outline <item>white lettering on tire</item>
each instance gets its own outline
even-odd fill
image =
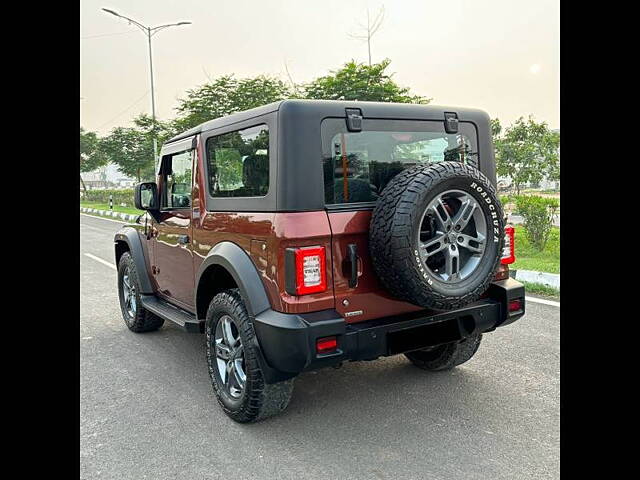
[[[500,233],[499,222],[497,218],[497,214],[495,211],[495,206],[492,202],[491,197],[487,195],[487,192],[480,186],[475,182],[470,183],[470,188],[478,192],[488,205],[488,207],[491,212],[491,217],[493,218],[494,232],[494,243],[499,243],[500,239]]]

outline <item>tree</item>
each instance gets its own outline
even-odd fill
[[[145,113],[134,119],[134,127],[118,127],[113,129],[110,134],[101,141],[101,150],[111,163],[116,164],[121,172],[130,177],[135,177],[138,182],[153,178],[155,173],[155,166],[153,154],[153,138],[155,134],[160,146],[171,134],[169,127],[158,120],[154,120]]]
[[[544,178],[553,178],[559,175],[559,133],[550,130],[545,122],[536,123],[531,116],[525,121],[522,116],[502,133],[502,129],[498,120],[492,120],[492,130],[496,155],[497,174],[511,179],[518,195],[523,184],[530,182],[534,183],[539,182]]]
[[[382,24],[384,17],[384,6],[382,6],[375,18],[371,23],[369,11],[367,8],[367,22],[366,26],[359,24],[359,28],[360,27],[364,33],[357,35],[350,34],[351,37],[356,39],[365,40],[367,41],[368,53],[368,65],[371,66],[372,64],[371,47],[371,40],[374,34],[378,31]]]
[[[108,163],[108,158],[103,153],[100,148],[100,140],[95,132],[85,132],[81,126],[80,128],[80,181],[85,192],[86,192],[86,187],[82,177],[82,173],[90,172]]]
[[[187,91],[186,99],[181,99],[177,108],[178,116],[172,126],[175,132],[182,132],[209,120],[281,100],[292,96],[292,90],[283,82],[276,78],[261,75],[253,78],[236,79],[233,75],[226,75],[215,79],[204,85]]]
[[[305,98],[314,99],[372,101],[407,103],[426,104],[430,102],[430,98],[410,94],[410,89],[398,86],[392,79],[392,74],[384,73],[391,62],[388,58],[381,62],[370,66],[352,61],[345,64],[340,70],[332,71],[330,75],[318,78],[304,86]]]

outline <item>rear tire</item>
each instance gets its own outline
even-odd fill
[[[240,423],[255,422],[280,413],[288,406],[293,390],[293,379],[271,384],[266,383],[257,357],[255,332],[243,300],[237,288],[219,293],[213,298],[207,311],[205,328],[206,340],[206,355],[211,382],[218,401],[225,413],[232,419]]]
[[[121,310],[124,322],[130,330],[136,333],[140,333],[154,331],[160,328],[163,324],[164,320],[142,307],[140,300],[140,286],[135,263],[129,252],[124,252],[121,257],[118,264],[118,287]]]
[[[437,346],[428,350],[421,350],[405,353],[405,355],[413,364],[422,369],[433,371],[449,370],[470,360],[478,350],[482,338],[482,334],[477,334],[460,341]]]

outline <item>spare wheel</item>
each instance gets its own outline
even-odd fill
[[[372,214],[370,233],[370,251],[375,271],[382,284],[396,297],[423,307],[444,310],[459,308],[478,299],[487,289],[499,265],[504,239],[504,225],[503,210],[492,184],[479,170],[463,163],[448,161],[427,166],[423,165],[408,169],[395,176],[384,189]]]

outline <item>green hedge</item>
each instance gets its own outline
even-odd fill
[[[539,251],[544,250],[548,240],[553,224],[553,220],[559,206],[557,199],[531,195],[527,196],[522,195],[516,198],[516,210],[524,218],[523,225],[527,238],[532,245]]]
[[[86,192],[81,192],[81,200],[87,201],[104,203],[108,204],[110,195],[113,195],[113,201],[114,205],[119,205],[124,204],[130,207],[134,206],[134,189],[122,189],[120,190],[89,190]]]

